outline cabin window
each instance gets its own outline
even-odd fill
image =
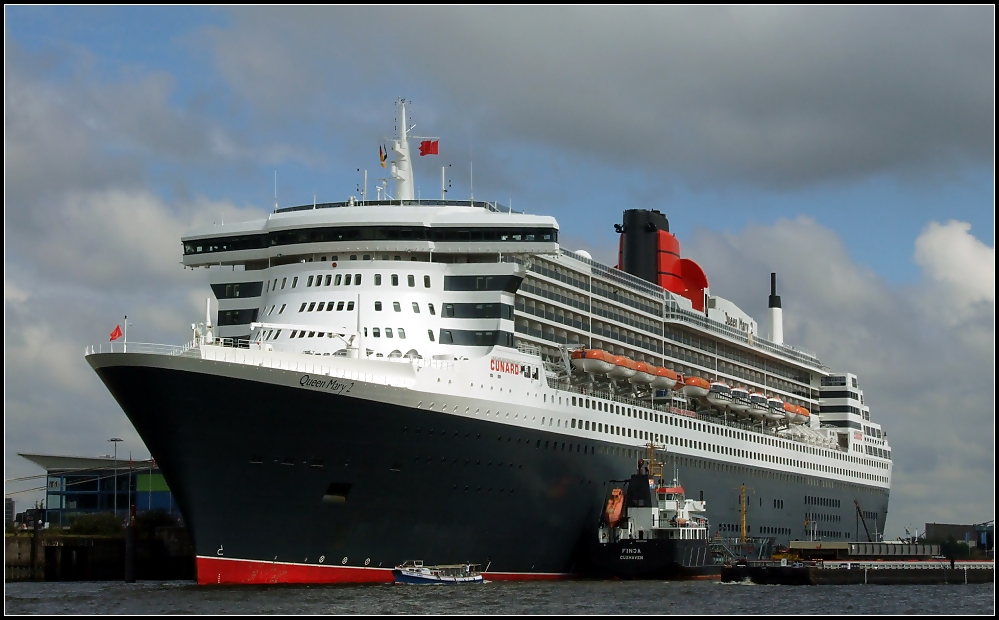
[[[374,310],[377,311],[381,311],[382,309],[382,302],[380,301],[375,301],[374,304]]]
[[[283,279],[282,277],[281,288],[282,290],[285,289],[286,283],[287,283],[287,279],[285,276]]]
[[[325,277],[325,286],[329,286],[331,283],[332,275],[328,274]]]
[[[388,338],[393,338],[393,333],[392,328],[386,326],[385,331],[385,337]]]
[[[354,261],[352,260],[357,260],[357,255],[350,255],[349,258],[349,260]]]
[[[374,283],[377,287],[381,285],[381,274],[375,274],[374,277]]]
[[[328,303],[327,301],[326,311],[332,311],[334,308],[334,303],[333,301],[329,301]],[[341,304],[342,306],[342,301]]]
[[[356,274],[355,281],[355,285],[360,286],[362,278],[362,274]]]
[[[349,311],[353,311],[354,309],[354,301],[348,301],[347,304],[346,310]]]
[[[351,285],[352,274],[346,274],[345,277],[344,281],[344,285],[347,286]]]
[[[404,328],[398,328],[397,333],[398,331],[398,337],[401,339],[405,339],[406,337]]]
[[[311,338],[315,336],[315,332],[311,331],[309,332],[308,333],[308,337]]]
[[[319,303],[316,309],[317,312],[322,311],[323,311],[325,304],[325,302],[319,302]]]
[[[430,276],[425,274],[424,279],[424,284],[425,288],[430,288],[431,286]]]
[[[399,282],[398,274],[392,274],[391,277],[391,285],[394,286],[398,286]]]
[[[337,274],[335,278],[334,285],[337,286],[341,285],[342,279],[342,274]]]
[[[401,306],[400,302],[393,302],[393,310],[396,312],[401,312]]]
[[[308,312],[312,312],[314,309],[316,305],[316,302],[312,302],[309,304],[308,311]]]
[[[428,307],[429,311],[432,316],[435,315],[435,309],[433,303],[428,303]]]
[[[304,312],[307,305],[307,302],[303,302],[301,305],[299,312]]]
[[[277,305],[272,305],[268,313],[268,316],[270,316],[273,312],[276,306]]]
[[[279,311],[279,315],[282,314],[285,309],[287,304],[282,304],[281,308]]]
[[[576,420],[574,417],[571,421],[571,428],[576,428]]]
[[[306,332],[304,331],[300,331],[298,337],[299,338],[304,338],[306,334]]]
[[[297,287],[297,283],[299,278],[297,276],[293,278],[292,284],[292,288],[296,288]]]
[[[420,313],[419,304],[416,302],[412,302],[412,305],[413,313],[418,314]]]
[[[432,342],[436,341],[435,340],[433,332],[431,329],[427,329],[429,340]]]
[[[282,330],[280,329],[279,329],[275,332],[274,336],[274,340],[278,339],[280,335]]]
[[[366,261],[371,260],[371,255],[363,255],[362,259]]]
[[[341,301],[337,303],[337,311],[342,311],[344,308],[344,303],[345,302]]]
[[[372,329],[372,336],[376,338],[380,337],[380,328],[376,327],[375,327],[373,328]]]
[[[313,284],[314,276],[310,275],[308,279],[306,287],[307,286],[312,286]]]
[[[291,333],[290,338],[295,338],[297,335],[297,330],[293,330]]]
[[[409,287],[415,287],[415,276],[411,274],[407,276],[407,282]]]
[[[265,292],[269,292],[270,288],[270,281],[267,281],[265,289]]]

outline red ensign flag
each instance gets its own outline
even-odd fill
[[[122,337],[122,331],[120,325],[117,325],[115,329],[110,335],[110,341],[113,341],[121,337]]]
[[[421,142],[419,149],[420,151],[420,156],[431,155],[436,155],[440,153],[438,151],[439,147],[439,140],[425,140]]]

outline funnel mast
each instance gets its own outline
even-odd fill
[[[391,162],[391,173],[396,182],[394,200],[414,200],[414,180],[408,142],[408,133],[412,128],[407,126],[406,107],[408,102],[404,99],[400,99],[398,103],[400,110],[398,130],[398,135],[393,141],[391,149],[396,156]]]
[[[781,298],[776,293],[776,274],[771,272],[771,293],[769,297],[769,332],[770,340],[776,344],[783,344],[783,332],[782,317]]]

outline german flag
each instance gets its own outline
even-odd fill
[[[386,168],[387,153],[387,149],[380,145],[379,150],[379,158],[381,167]]]

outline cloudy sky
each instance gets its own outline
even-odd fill
[[[196,8],[5,8],[4,406],[6,479],[38,472],[16,453],[105,454],[112,436],[125,438],[118,452],[147,457],[141,441],[82,356],[85,345],[102,342],[127,313],[131,340],[182,343],[209,293],[202,274],[181,269],[181,232],[192,226],[262,217],[273,207],[275,169],[281,206],[342,199],[359,192],[360,168],[378,177],[377,149],[393,131],[394,99],[407,97],[417,134],[441,136],[440,157],[415,162],[418,192],[438,196],[441,165],[449,165],[452,198],[468,196],[473,161],[475,196],[559,218],[564,243],[612,263],[617,242],[612,228],[626,208],[657,208],[667,214],[686,254],[705,266],[713,293],[732,299],[763,323],[770,270],[779,272],[787,341],[816,352],[831,368],[858,373],[874,418],[883,423],[894,449],[895,472],[888,534],[929,522],[974,523],[994,518],[994,131],[994,8],[924,8],[450,8],[369,7],[219,10]],[[5,483],[7,494],[34,483]],[[18,508],[40,495],[22,492]]]

